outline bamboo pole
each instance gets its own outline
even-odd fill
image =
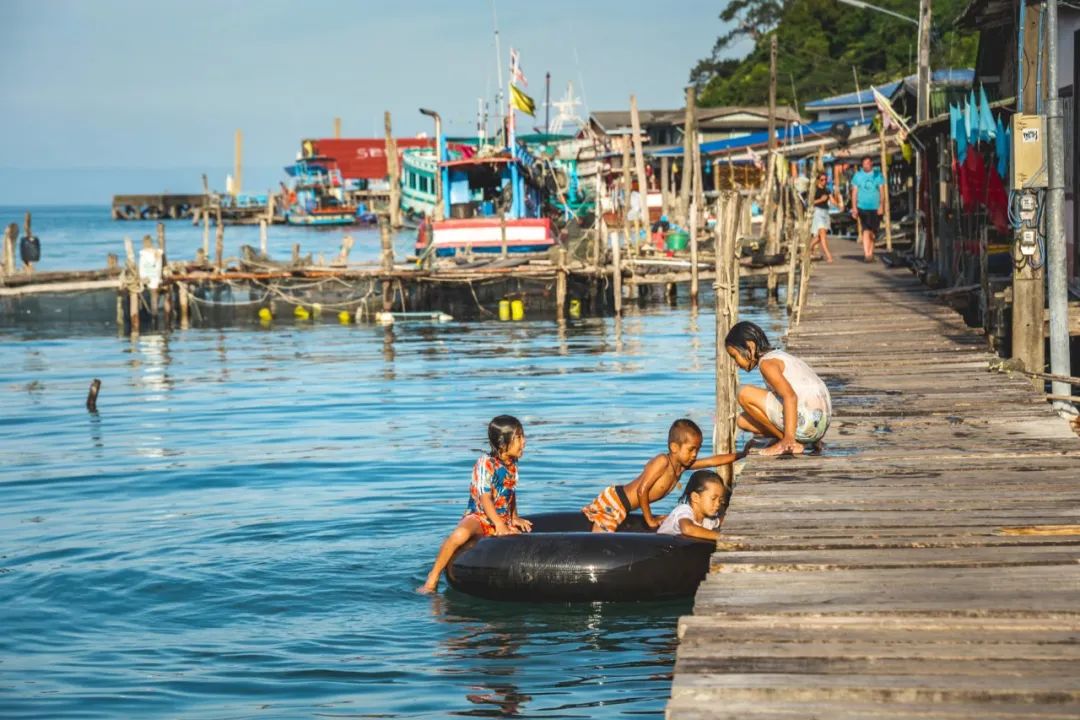
[[[737,368],[726,351],[725,342],[727,334],[738,319],[738,296],[737,230],[741,199],[738,191],[721,191],[717,206],[715,278],[716,328],[716,357],[715,380],[716,420],[714,431],[714,454],[733,453],[736,428],[737,378]],[[732,469],[729,465],[718,468],[720,476],[730,485],[732,481]]]
[[[623,225],[627,244],[627,253],[633,255],[633,245],[630,241],[631,222],[629,216],[630,209],[631,185],[631,173],[630,169],[631,161],[631,144],[628,138],[623,138],[622,157],[622,166],[621,170],[623,197],[622,208]]]
[[[884,124],[879,128],[881,168],[883,177],[883,185],[882,189],[883,197],[883,217],[886,233],[886,250],[891,253],[892,249],[892,231],[890,203],[889,180],[887,162],[887,142],[884,129]]]
[[[204,208],[202,212],[203,227],[202,244],[202,251],[203,261],[206,262],[209,258],[210,219],[209,208]]]
[[[217,223],[215,230],[215,266],[218,272],[222,271],[224,267],[223,259],[224,243],[224,226],[219,208],[216,219]]]
[[[33,220],[30,212],[26,212],[24,220],[24,236],[28,242],[33,238],[31,221]],[[27,273],[33,273],[33,262],[24,262],[24,271]]]
[[[385,137],[385,148],[387,164],[389,187],[389,221],[392,228],[396,229],[402,226],[400,201],[401,189],[397,147],[392,132],[391,112],[385,110],[384,115]],[[436,165],[436,173],[442,172],[440,168]]]
[[[393,270],[394,260],[390,220],[389,215],[380,215],[379,224],[381,243],[381,268],[386,275],[382,282],[382,308],[384,312],[390,311],[392,306],[391,281],[389,275]]]
[[[668,216],[670,213],[670,179],[669,175],[670,169],[670,160],[666,155],[661,158],[661,212],[662,216]]]
[[[180,316],[180,327],[186,330],[189,326],[189,304],[188,287],[187,283],[181,282],[177,283],[178,300]]]
[[[559,249],[558,258],[558,265],[556,277],[556,312],[557,322],[561,325],[565,323],[565,304],[567,292],[567,250],[563,247]]]
[[[788,263],[785,305],[789,315],[794,311],[794,300],[796,267],[798,263],[799,248],[802,240],[800,233],[802,229],[801,219],[798,215],[799,204],[793,187],[788,186],[784,189],[788,199],[789,209],[786,216],[788,239],[788,252],[789,256]]]
[[[645,166],[641,136],[641,131],[635,94],[630,96],[631,119],[633,135],[633,145],[635,165],[635,170],[637,178],[639,198],[639,221],[648,229],[651,219],[649,216],[647,199],[648,195],[648,185],[646,179]]]
[[[621,240],[617,234],[612,234],[612,260],[613,268],[612,272],[613,280],[614,310],[616,317],[620,317],[622,310],[622,275],[621,252]]]
[[[260,219],[259,224],[260,252],[262,256],[267,256],[268,248],[268,228],[266,219]]]
[[[698,244],[698,209],[696,205],[692,205],[690,214],[689,233],[690,256],[691,268],[690,297],[691,306],[696,307],[698,303],[699,289]]]

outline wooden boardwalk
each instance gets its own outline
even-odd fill
[[[1080,440],[1023,379],[989,372],[984,339],[949,309],[936,303],[908,272],[841,258],[835,265],[815,264],[808,308],[784,345],[814,366],[832,387],[835,415],[824,457],[750,458],[741,474],[711,574],[698,590],[693,616],[683,617],[668,718],[769,718],[1080,718]]]

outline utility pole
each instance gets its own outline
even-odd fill
[[[1022,228],[1015,233],[1012,254],[1014,264],[1012,290],[1011,356],[1022,361],[1027,370],[1042,373],[1045,368],[1044,331],[1045,275],[1046,257],[1040,257],[1037,248],[1034,255],[1024,255],[1022,249]],[[1032,115],[1037,114],[1038,64],[1042,62],[1042,53],[1038,51],[1040,30],[1040,13],[1033,10],[1024,14],[1024,26],[1019,30],[1024,51],[1018,67],[1022,80],[1017,105],[1019,112]],[[1033,385],[1041,391],[1044,383],[1042,379],[1032,379]]]
[[[1047,225],[1047,260],[1050,337],[1051,373],[1062,376],[1071,376],[1070,341],[1068,327],[1067,264],[1066,239],[1063,219],[1064,201],[1064,158],[1065,154],[1062,107],[1058,92],[1058,0],[1047,0],[1047,28],[1048,42],[1045,46],[1047,75],[1046,86],[1048,182],[1046,197]],[[1053,381],[1052,394],[1059,396],[1072,395],[1069,382]],[[1077,414],[1072,405],[1064,400],[1054,400],[1054,408],[1061,413]]]
[[[768,127],[769,138],[768,143],[768,160],[772,163],[772,156],[776,147],[776,95],[777,73],[776,61],[777,59],[777,39],[775,33],[771,36],[770,43],[770,73],[769,96]]]
[[[931,0],[920,0],[919,12],[918,41],[918,85],[917,108],[917,123],[923,123],[930,119],[930,39],[931,17]]]

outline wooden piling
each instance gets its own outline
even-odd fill
[[[392,123],[390,111],[384,111],[385,144],[389,187],[389,221],[392,228],[396,229],[402,227],[400,200],[401,189],[397,147],[392,132]],[[436,165],[436,173],[442,172]]]
[[[180,312],[179,324],[182,329],[187,329],[189,326],[189,304],[188,287],[187,283],[179,282],[176,285],[178,296],[179,314]]]
[[[688,86],[686,90],[686,100],[684,122],[682,172],[676,217],[678,224],[684,227],[688,226],[688,220],[687,215],[690,202],[690,191],[692,158],[693,152],[692,145],[695,141],[696,135],[695,121],[696,113],[695,105],[696,101],[694,86]]]
[[[335,265],[346,266],[348,262],[349,255],[354,245],[354,239],[351,235],[347,235],[343,238],[340,251],[338,256],[335,260]]]
[[[173,312],[173,285],[168,281],[167,274],[168,267],[165,224],[160,221],[157,225],[157,232],[158,246],[161,254],[162,274],[161,281],[164,295],[163,302],[163,308],[164,322],[166,327],[170,327],[172,322]]]
[[[661,156],[661,212],[662,216],[669,216],[670,212],[670,161],[668,156]]]
[[[616,233],[611,236],[612,244],[612,265],[614,313],[617,317],[621,315],[622,307],[622,279],[621,256],[621,240]]]
[[[698,303],[699,289],[698,244],[698,218],[699,212],[695,203],[691,208],[689,230],[690,261],[691,265],[690,302],[692,307],[696,307]]]
[[[879,129],[881,170],[884,182],[881,191],[883,195],[883,218],[886,234],[886,251],[892,253],[892,229],[890,203],[889,181],[888,176],[888,162],[887,141],[884,129],[884,122]]]
[[[631,233],[631,223],[629,215],[631,207],[631,198],[632,188],[630,167],[631,163],[631,143],[629,139],[624,137],[622,145],[622,169],[621,173],[622,181],[623,198],[622,209],[623,225],[627,246],[627,254],[634,255],[634,244],[630,242]]]
[[[379,224],[381,243],[381,267],[385,274],[382,283],[382,308],[384,312],[390,311],[392,307],[391,279],[389,275],[393,270],[394,261],[390,219],[388,215],[380,215]]]
[[[15,274],[16,269],[15,256],[15,246],[18,233],[18,228],[15,223],[11,223],[5,228],[3,244],[3,259],[2,257],[4,275],[9,276]]]
[[[798,261],[798,250],[802,239],[798,236],[801,229],[801,223],[796,215],[796,206],[798,199],[793,187],[787,185],[785,192],[789,199],[786,225],[788,237],[788,262],[785,307],[789,315],[793,312],[796,268]]]
[[[292,252],[291,263],[294,267],[299,265],[300,261],[300,250],[301,248],[300,243],[294,243],[292,247]]]
[[[639,208],[639,215],[637,222],[642,223],[647,230],[650,223],[650,219],[647,205],[648,187],[645,170],[645,166],[641,136],[641,130],[636,99],[636,95],[631,95],[630,100],[632,130],[633,134],[632,140],[633,144],[635,170],[638,186]]]
[[[559,324],[565,323],[565,305],[567,290],[567,252],[565,247],[560,247],[558,254],[558,263],[556,277],[556,317]]]
[[[224,226],[219,208],[216,216],[215,241],[215,267],[219,273],[224,269],[223,255],[224,247]]]
[[[259,223],[260,252],[263,257],[267,256],[268,252],[268,227],[266,219],[261,219]]]
[[[728,190],[720,193],[717,205],[715,278],[716,328],[715,346],[716,358],[715,380],[716,394],[716,422],[714,432],[714,454],[729,453],[734,451],[737,411],[737,367],[727,353],[724,341],[731,328],[738,320],[739,288],[739,266],[737,260],[738,245],[737,234],[742,198],[738,191]],[[732,479],[732,469],[729,465],[718,468],[719,473],[730,486]]]
[[[206,262],[209,257],[210,248],[209,244],[210,232],[210,214],[208,208],[204,208],[202,212],[203,229],[202,242],[202,253],[203,261]]]
[[[90,385],[86,401],[86,407],[89,412],[94,413],[98,412],[96,404],[101,385],[100,379],[94,378]]]

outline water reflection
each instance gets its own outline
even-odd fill
[[[659,603],[598,603],[509,605],[475,599],[450,590],[431,599],[432,617],[451,631],[440,641],[469,706],[451,715],[479,717],[551,716],[588,718],[595,716],[597,708],[619,704],[632,705],[641,713],[647,704],[659,714],[668,694],[676,642],[674,629],[679,616],[690,612],[693,600]],[[560,664],[564,679],[554,682],[545,675],[544,667]],[[582,687],[587,687],[587,701],[582,701]],[[567,663],[568,652],[576,659]]]

